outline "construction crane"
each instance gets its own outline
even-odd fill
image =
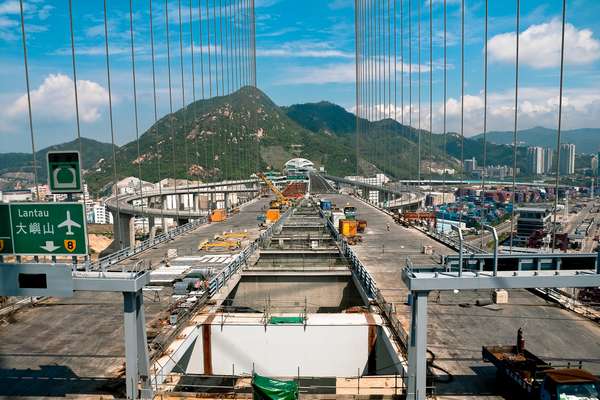
[[[276,208],[280,209],[283,207],[290,206],[291,204],[290,200],[266,177],[262,172],[257,173],[257,177],[263,181],[267,186],[276,196],[276,200],[271,201],[270,206],[272,208]]]

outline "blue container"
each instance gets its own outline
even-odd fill
[[[331,210],[332,204],[330,200],[321,200],[320,202],[320,206],[322,210]]]

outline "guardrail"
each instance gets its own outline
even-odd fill
[[[235,257],[234,259],[209,281],[208,287],[209,297],[211,297],[218,292],[233,275],[238,272],[241,266],[245,264],[258,248],[266,242],[272,235],[274,230],[281,226],[293,212],[293,209],[289,208],[284,214],[282,214],[278,221],[273,224],[260,234],[260,236]]]
[[[327,218],[327,225],[338,244],[343,256],[347,259],[350,264],[352,272],[360,283],[367,296],[378,304],[389,323],[392,330],[397,336],[401,345],[405,351],[408,341],[408,334],[395,314],[395,308],[393,304],[386,301],[381,292],[370,274],[346,240],[338,232],[331,221]],[[324,216],[321,210],[320,211],[321,216]]]
[[[424,229],[417,227],[417,229],[439,242],[456,250],[459,251],[460,247],[459,240],[451,236],[426,229]],[[463,241],[463,252],[468,253],[476,254],[480,254],[484,251],[477,247],[473,246],[469,244],[465,241]]]
[[[192,316],[197,309],[202,306],[223,287],[230,278],[240,270],[240,269],[254,253],[261,246],[270,238],[274,230],[281,226],[294,211],[290,208],[282,215],[278,221],[270,226],[255,240],[241,252],[235,258],[213,277],[209,280],[207,293],[203,295],[186,317],[180,318],[175,329],[165,338],[160,341],[163,343],[170,343],[174,338],[178,337],[185,326],[186,319]],[[174,358],[182,356],[184,351],[193,343],[195,336],[191,335],[184,340],[181,346],[170,355],[166,364],[158,366],[156,373],[151,378],[153,385],[160,385],[172,370],[178,362]],[[156,359],[165,353],[165,349],[162,344],[155,340],[152,344],[160,350],[154,354],[153,358],[158,363]]]
[[[105,257],[99,259],[95,262],[89,264],[88,268],[92,270],[105,269],[124,260],[174,238],[180,235],[188,232],[208,222],[207,218],[203,217],[180,226],[159,235],[152,239],[148,239],[142,242],[138,245],[134,247],[128,247],[111,254]]]

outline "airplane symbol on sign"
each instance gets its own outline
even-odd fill
[[[61,223],[56,227],[60,228],[67,227],[67,231],[66,235],[75,235],[72,231],[72,227],[81,228],[81,225],[72,220],[71,217],[70,211],[66,211],[67,215],[67,219]]]

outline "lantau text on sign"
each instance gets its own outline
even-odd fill
[[[4,251],[4,253],[12,253],[22,255],[86,255],[88,251],[87,236],[83,203],[12,203],[4,206],[9,208],[8,230],[5,222],[0,223],[0,240],[5,239],[4,247],[8,248],[9,243],[13,251]]]

